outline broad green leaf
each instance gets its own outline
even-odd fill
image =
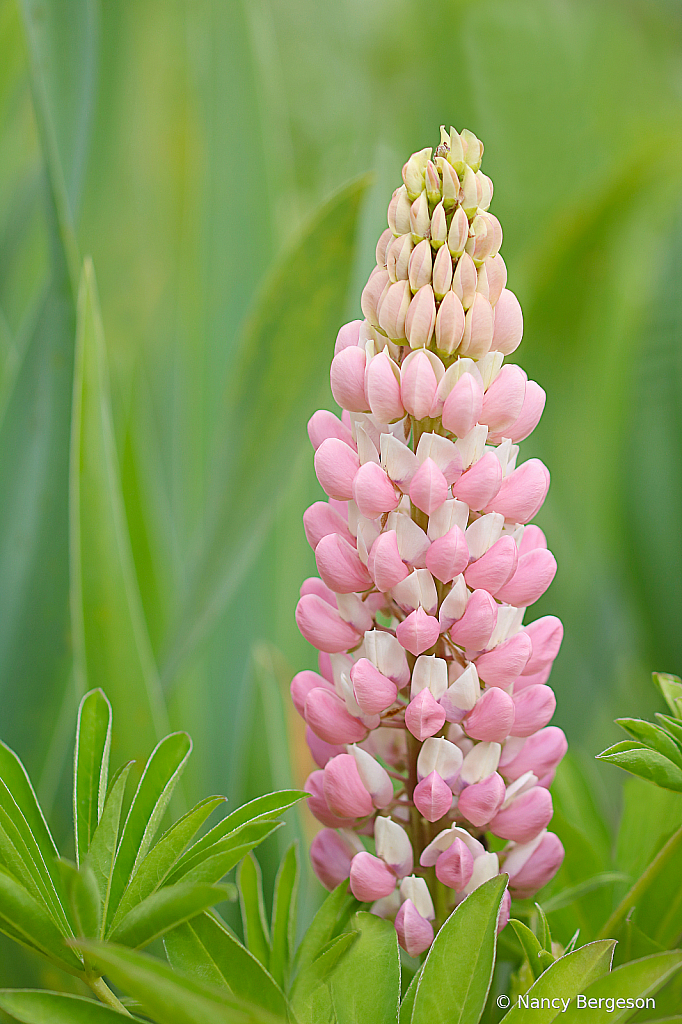
[[[172,928],[186,921],[212,906],[225,900],[227,896],[226,890],[218,887],[188,883],[180,883],[176,885],[162,887],[134,906],[120,922],[106,934],[108,941],[140,949]]]
[[[23,990],[1,990],[0,995],[0,1007],[22,1024],[121,1024],[126,1019],[122,1014],[99,1003],[81,996],[55,992],[43,992]],[[131,1019],[140,1020],[136,1017]]]
[[[111,882],[107,922],[111,920],[131,876],[146,854],[158,829],[174,788],[185,766],[192,749],[191,740],[186,733],[179,732],[169,735],[158,744],[150,756],[134,797],[125,823],[116,855]]]
[[[528,1002],[527,1007],[533,1006],[533,1020],[538,1024],[548,1024],[556,1020],[562,1020],[561,999],[570,1000],[603,975],[609,972],[615,944],[613,940],[592,942],[559,959],[546,970],[524,995]],[[504,1024],[525,1024],[525,1008],[517,1002],[503,1018]]]
[[[271,932],[271,949],[269,965],[270,973],[280,987],[284,988],[288,975],[290,962],[293,955],[296,930],[296,904],[299,870],[297,845],[293,843],[288,849],[282,861],[276,878],[274,891]]]
[[[351,948],[358,937],[356,931],[339,936],[326,946],[313,962],[301,967],[290,992],[290,1005],[298,1024],[325,1024],[334,1020],[334,1013],[330,989],[331,976],[338,964]]]
[[[326,898],[316,913],[310,925],[306,931],[297,950],[295,960],[295,969],[299,972],[314,962],[337,931],[345,927],[352,913],[362,905],[348,892],[348,883],[344,880]]]
[[[682,745],[682,722],[670,716],[656,712],[656,716],[666,730],[672,735],[679,745]]]
[[[228,992],[176,974],[168,965],[139,952],[107,944],[89,944],[87,948],[88,958],[121,990],[138,1001],[142,1010],[160,1024],[284,1024],[285,1018],[241,1001]]]
[[[308,795],[304,791],[294,790],[286,790],[259,797],[239,807],[224,818],[186,852],[176,866],[176,871],[180,871],[189,863],[195,860],[196,856],[248,823],[257,821],[265,818],[272,819],[281,814]]]
[[[403,997],[400,1005],[399,1020],[399,1024],[411,1024],[415,997],[422,968],[420,967],[411,980],[408,988]]]
[[[503,873],[486,882],[469,894],[450,916],[438,933],[429,951],[420,976],[412,1017],[413,1024],[476,1024],[484,1009],[493,974],[496,946],[496,932],[499,910],[508,879]]]
[[[102,690],[96,689],[83,696],[78,712],[74,766],[74,825],[76,862],[79,866],[86,856],[102,813],[107,790],[109,759],[111,740],[112,712],[110,703]]]
[[[112,873],[117,849],[123,800],[128,776],[134,762],[130,762],[118,770],[112,780],[100,820],[90,845],[86,861],[93,871],[98,887],[103,909],[103,921],[106,921]]]
[[[614,911],[601,930],[601,937],[615,934],[633,907],[638,909],[636,923],[664,946],[666,942],[659,937],[662,931],[667,935],[670,928],[675,928],[676,915],[682,914],[682,896],[679,885],[680,867],[682,860],[682,826],[673,835],[657,854]],[[640,914],[643,910],[643,916],[654,911],[655,931],[651,931],[640,923]],[[682,931],[682,919],[679,927]]]
[[[365,1024],[370,1020],[375,1024],[397,1024],[399,1010],[401,987],[400,958],[396,932],[392,923],[369,913],[359,912],[351,919],[351,927],[358,932],[359,936],[353,945],[337,965],[330,978],[332,1001],[338,1024]]]
[[[522,922],[512,918],[509,923],[512,927],[521,945],[532,972],[534,980],[539,977],[555,959],[550,952],[546,950],[532,931]]]
[[[132,555],[121,488],[112,417],[107,358],[93,266],[85,260],[79,291],[73,410],[70,481],[71,608],[75,667],[81,686],[102,686],[115,708],[125,709],[114,738],[114,750],[122,759],[139,758],[169,730],[166,711],[143,612]]]
[[[586,1009],[590,1017],[590,1024],[605,1024],[609,1022],[624,1022],[630,1020],[637,1012],[636,999],[654,995],[679,968],[682,963],[682,951],[661,953],[625,964],[599,979],[582,991],[584,1005],[580,1007],[574,1001],[566,1013],[559,1017],[563,1024],[577,1024],[585,1019]],[[589,1004],[594,999],[596,1003]]]
[[[221,878],[233,867],[252,849],[281,827],[284,823],[277,821],[259,820],[254,822],[248,822],[232,833],[207,848],[203,848],[195,855],[188,859],[182,858],[167,880],[173,883],[182,879],[204,880]],[[190,855],[195,847],[187,851]]]
[[[618,829],[616,852],[616,867],[629,876],[631,884],[641,875],[674,831],[682,825],[682,795],[656,787],[641,779],[626,777],[623,789],[623,806]]]
[[[169,961],[173,969],[207,983],[228,988],[238,997],[272,1012],[286,1016],[286,1000],[275,980],[215,915],[205,913],[167,933],[164,942]]]
[[[250,853],[242,860],[237,875],[237,880],[246,948],[267,968],[270,961],[271,951],[270,938],[265,913],[262,886],[262,876],[260,866],[255,858]]]
[[[616,744],[599,754],[597,758],[620,767],[632,774],[639,776],[664,788],[682,792],[682,770],[665,756],[636,741],[623,741]]]
[[[15,879],[0,867],[0,930],[36,949],[59,962],[72,972],[82,970],[82,963],[73,951],[65,945],[64,936],[46,909],[31,896]]]
[[[682,752],[679,747],[665,730],[655,724],[638,719],[626,718],[620,718],[615,721],[636,740],[641,742],[652,748],[670,760],[682,770]]]
[[[682,680],[678,677],[671,675],[660,673],[653,673],[653,679],[677,720],[682,720]]]
[[[220,491],[216,498],[217,508],[207,542],[192,572],[184,606],[180,613],[163,674],[165,679],[174,676],[179,661],[192,648],[239,585],[273,517],[276,495],[286,479],[280,468],[301,445],[306,422],[314,409],[315,395],[328,380],[329,348],[321,340],[334,338],[343,315],[352,268],[359,209],[368,184],[367,177],[352,182],[334,196],[305,228],[295,246],[284,254],[255,303],[230,380],[225,406],[227,413],[223,436],[231,437],[226,464],[219,475]]]
[[[132,878],[120,902],[112,921],[111,927],[112,932],[129,912],[163,885],[182,852],[207,818],[226,799],[221,796],[211,796],[200,802],[191,810],[171,826],[167,831],[149,851]]]
[[[78,868],[72,862],[62,859],[59,864],[77,935],[84,937],[98,938],[102,919],[102,904],[99,890],[94,873],[87,863]]]

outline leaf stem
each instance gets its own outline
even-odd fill
[[[126,1008],[110,989],[101,977],[96,979],[88,979],[87,983],[91,989],[97,996],[101,1002],[128,1017],[133,1017]]]
[[[597,938],[600,939],[613,937],[612,933],[618,928],[630,909],[634,907],[654,879],[664,868],[682,844],[682,826],[671,837],[662,848],[624,898],[601,930]]]

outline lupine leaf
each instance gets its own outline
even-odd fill
[[[538,1006],[534,1007],[533,1020],[538,1024],[548,1024],[556,1020],[562,1020],[561,999],[573,999],[578,992],[584,992],[587,986],[609,972],[615,944],[614,940],[602,940],[590,943],[559,959],[547,969],[525,994],[526,997],[539,1000]],[[503,1018],[504,1024],[521,1024],[526,1021],[524,1008],[516,1003]],[[552,1008],[552,1000],[558,1000],[557,1004]],[[545,998],[547,1005],[541,1004]]]
[[[191,810],[171,826],[168,830],[149,851],[133,876],[120,902],[112,921],[111,927],[114,931],[125,916],[148,896],[159,889],[163,885],[180,855],[207,818],[226,799],[221,796],[211,796],[200,802]]]
[[[331,976],[331,991],[332,1001],[338,1024],[365,1024],[370,1020],[375,1024],[396,1024],[399,1011],[401,984],[400,958],[396,932],[392,923],[369,913],[359,912],[352,918],[351,927],[358,932],[359,937],[337,965]]]
[[[195,860],[196,856],[244,825],[264,818],[273,819],[307,796],[305,792],[297,790],[286,790],[259,797],[241,806],[225,817],[183,855],[176,866],[176,872],[182,871],[186,864]]]
[[[160,1024],[284,1024],[284,1018],[242,1001],[228,992],[176,974],[168,965],[139,952],[107,944],[87,944],[88,958],[119,988],[138,1001],[142,1010]]]
[[[199,853],[187,859],[184,856],[168,878],[171,884],[181,879],[206,880],[214,875],[221,864],[227,865],[216,878],[221,877],[234,867],[247,853],[275,831],[283,826],[281,821],[260,820],[248,822],[209,847],[200,849]],[[187,852],[191,854],[201,844],[198,843]]]
[[[280,987],[284,988],[288,974],[290,961],[293,955],[296,930],[296,902],[299,871],[297,847],[295,843],[290,846],[281,862],[276,879],[273,900],[271,935],[271,949],[269,965],[270,973]]]
[[[542,947],[546,951],[551,951],[552,940],[550,927],[545,913],[541,905],[536,902],[535,909],[538,919],[538,937]]]
[[[59,854],[25,768],[18,756],[7,745],[0,741],[0,779],[5,783],[26,821],[46,863],[51,864],[55,862]]]
[[[120,474],[114,436],[106,349],[92,262],[85,260],[79,289],[70,474],[71,608],[75,671],[82,686],[102,686],[115,708],[126,709],[114,736],[114,750],[122,759],[139,758],[169,730],[166,711],[140,599],[120,483]]]
[[[659,726],[649,722],[638,719],[626,718],[620,718],[615,721],[636,740],[643,743],[657,751],[682,769],[682,751],[666,731]]]
[[[662,946],[647,935],[628,917],[623,923],[620,929],[615,931],[613,937],[618,939],[618,944],[615,951],[613,964],[614,968],[631,961],[640,959],[664,951]]]
[[[475,1024],[483,1012],[492,979],[496,947],[496,929],[500,905],[509,879],[503,874],[489,880],[469,894],[450,916],[440,930],[429,951],[420,976],[412,1016],[412,1024]]]
[[[158,829],[176,783],[184,768],[192,748],[191,740],[186,733],[173,733],[160,742],[150,756],[139,784],[128,814],[116,855],[112,877],[107,919],[111,920],[132,874],[146,854]]]
[[[82,969],[82,964],[74,952],[65,945],[64,936],[46,909],[31,896],[15,879],[0,867],[0,930],[6,931],[11,936],[41,951],[46,955],[60,962],[73,972]],[[5,921],[10,926],[6,930]]]
[[[585,997],[591,1024],[602,1024],[628,1021],[638,1012],[635,1003],[635,999],[654,995],[672,975],[678,971],[682,962],[682,951],[667,952],[661,953],[624,964],[580,991]],[[577,1024],[585,1019],[585,1008],[578,1008],[576,1003],[572,1003],[567,1012],[559,1017],[563,1024]],[[632,1004],[628,1009],[627,1005],[618,1008],[616,1001],[623,999],[626,1003],[629,998]],[[614,999],[615,1007],[605,1003],[600,1006],[599,1000]],[[597,999],[597,1005],[590,1007],[589,999]]]
[[[266,919],[262,888],[262,876],[260,866],[255,858],[249,854],[242,860],[237,875],[237,884],[239,892],[245,943],[250,952],[267,968],[270,960],[271,950],[269,932]]]
[[[221,920],[212,914],[204,913],[168,933],[164,941],[169,962],[173,968],[204,982],[229,988],[236,996],[275,1013],[286,1014],[286,999],[273,978],[253,955],[230,932]]]
[[[86,862],[92,869],[99,889],[103,910],[103,920],[106,920],[112,873],[117,849],[123,800],[128,776],[134,762],[130,762],[118,770],[112,779],[101,817],[90,846]]]
[[[420,967],[411,980],[408,988],[403,997],[400,1005],[399,1024],[411,1024],[415,997],[422,968]]]
[[[671,675],[660,673],[653,673],[653,679],[677,720],[682,719],[682,680],[678,677]]]
[[[102,915],[102,905],[98,885],[94,873],[87,863],[78,868],[72,862],[62,859],[60,865],[64,886],[69,902],[71,913],[77,934],[84,937],[97,938],[100,931]]]
[[[651,749],[644,744],[636,741],[621,741],[596,756],[601,760],[614,764],[631,773],[652,782],[662,787],[676,791],[682,791],[682,770],[665,756]]]
[[[221,486],[215,518],[205,547],[193,570],[163,674],[166,679],[174,675],[179,661],[191,649],[235,591],[273,518],[275,495],[284,482],[281,466],[299,448],[306,421],[315,406],[310,384],[319,389],[328,379],[328,351],[318,340],[334,336],[342,317],[351,275],[359,209],[368,184],[368,177],[351,182],[324,206],[276,268],[253,307],[226,398],[227,420],[224,436],[232,437],[227,464],[219,475]],[[306,338],[301,338],[301,325],[304,320]]]
[[[76,863],[81,864],[87,854],[91,841],[100,819],[106,797],[111,739],[112,715],[111,705],[101,688],[90,692],[83,697],[78,711],[74,771],[74,823]]]
[[[514,930],[530,966],[534,980],[539,977],[549,965],[542,956],[543,952],[550,957],[550,964],[555,958],[547,952],[533,932],[522,922],[512,918],[509,923]]]
[[[294,965],[297,971],[303,970],[315,961],[337,930],[342,929],[348,921],[351,914],[359,908],[360,904],[348,891],[348,882],[343,880],[326,898],[316,913],[310,925],[306,931],[297,950]]]
[[[682,747],[682,722],[670,716],[659,713],[656,713],[656,716],[663,726],[673,737],[676,741],[678,745]]]
[[[298,1024],[318,1024],[333,1020],[333,1007],[329,983],[330,977],[339,962],[352,947],[358,936],[355,931],[341,935],[331,941],[311,963],[301,967],[293,985],[290,995],[290,1004]]]
[[[121,1024],[126,1018],[119,1012],[94,1001],[81,996],[55,992],[20,990],[0,990],[0,1007],[22,1024]],[[126,1019],[140,1020],[139,1016]]]
[[[188,883],[180,883],[172,886],[164,886],[133,906],[123,919],[108,932],[107,939],[112,942],[137,948],[143,947],[172,928],[186,921],[212,906],[225,900],[227,896],[226,890],[218,887]]]

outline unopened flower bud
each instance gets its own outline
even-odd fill
[[[453,796],[449,787],[437,772],[434,770],[418,783],[413,792],[413,800],[415,805],[424,818],[431,822],[436,821],[444,816],[451,808]]]
[[[481,650],[486,646],[495,627],[497,620],[497,606],[494,600],[488,592],[483,590],[477,590],[471,595],[463,615],[450,629],[450,636],[455,643],[470,650]]]
[[[458,805],[458,811],[477,828],[487,825],[497,813],[504,799],[505,791],[504,783],[498,772],[494,772],[480,782],[467,786],[459,796]]]
[[[305,700],[304,715],[306,722],[318,737],[328,743],[341,744],[361,741],[367,736],[367,729],[362,722],[349,714],[344,703],[333,691],[323,687],[317,687],[310,690]]]
[[[496,350],[508,355],[515,351],[521,341],[523,333],[523,317],[520,305],[515,295],[505,288],[501,293],[495,307],[495,327],[493,336],[492,347]]]
[[[469,166],[475,173],[479,170],[481,163],[484,149],[483,145],[480,141],[472,132],[464,128],[461,134],[466,143],[466,161]]]
[[[423,653],[435,644],[440,632],[438,620],[425,612],[420,606],[408,615],[406,619],[397,626],[396,633],[398,640],[405,649],[416,656]]]
[[[533,674],[552,664],[558,653],[563,639],[563,626],[560,620],[554,616],[543,616],[523,628],[531,638],[533,648],[532,655],[524,670],[524,674]],[[543,533],[536,527],[526,527],[519,550],[521,556],[536,548],[543,548],[547,546]],[[531,538],[534,534],[542,536],[537,538],[537,543],[531,544]],[[529,540],[528,544],[523,544],[528,535]]]
[[[348,594],[361,592],[372,586],[372,580],[361,560],[355,547],[335,532],[321,539],[315,551],[316,564],[321,578],[331,590],[338,594]]]
[[[365,850],[355,855],[350,866],[350,888],[356,898],[363,902],[371,902],[387,896],[396,888],[396,877],[387,865],[379,858],[374,856]]]
[[[532,651],[532,644],[527,634],[522,631],[503,642],[491,651],[486,651],[476,659],[477,670],[481,679],[490,686],[497,686],[506,688],[520,675],[529,659]]]
[[[408,275],[412,292],[415,293],[422,287],[431,281],[432,265],[431,247],[428,239],[424,239],[414,247],[409,258]]]
[[[434,935],[433,928],[429,921],[419,913],[410,899],[406,899],[399,909],[395,919],[395,927],[400,945],[410,956],[417,957],[432,945]]]
[[[460,478],[453,487],[453,493],[455,497],[464,502],[472,509],[479,511],[489,504],[498,493],[503,485],[501,465],[493,452],[488,452],[476,461]]]
[[[439,250],[433,265],[432,282],[434,294],[438,300],[442,300],[449,291],[452,281],[453,274],[452,259],[447,247],[443,246]]]
[[[382,299],[391,283],[388,271],[383,268],[377,267],[372,273],[361,295],[361,307],[363,314],[372,326],[379,327],[378,310]]]
[[[373,806],[371,798],[362,781],[354,757],[349,754],[341,754],[328,762],[324,770],[324,781],[323,786],[325,798],[332,813],[344,818],[355,818],[364,817],[372,812]]]
[[[372,546],[368,561],[368,566],[378,590],[386,592],[396,586],[409,575],[409,571],[400,556],[397,541],[397,536],[395,530],[389,530],[381,533]]]
[[[412,204],[410,208],[410,228],[415,244],[428,237],[430,233],[430,220],[428,204],[426,192],[422,192],[419,196]]]
[[[450,531],[432,543],[426,557],[426,566],[435,578],[444,583],[450,583],[463,572],[469,562],[469,551],[464,533],[458,526],[454,526]]]
[[[413,852],[410,840],[406,832],[398,823],[387,817],[381,816],[376,818],[374,833],[376,853],[393,871],[400,878],[410,874],[413,868]]]
[[[331,829],[324,829],[314,837],[310,850],[310,856],[313,869],[317,877],[324,887],[331,891],[349,876],[352,858],[358,852],[352,844],[352,833],[344,832],[343,836],[339,833]]]
[[[478,280],[476,268],[472,259],[469,253],[463,252],[458,261],[453,275],[452,290],[459,298],[465,310],[468,310],[474,301]]]
[[[430,158],[427,162],[425,172],[425,182],[427,198],[430,204],[437,204],[441,198],[441,186],[437,168]]]
[[[463,174],[465,166],[465,161],[466,143],[454,128],[450,127],[448,161],[454,168],[458,175]]]
[[[475,293],[470,309],[466,313],[464,331],[460,348],[461,354],[476,358],[483,356],[489,351],[493,342],[494,316],[492,308],[488,300],[481,293]]]
[[[521,899],[530,897],[547,883],[559,869],[564,857],[564,849],[560,840],[554,833],[544,832],[527,844],[514,845],[505,857],[504,870],[509,874],[511,891],[516,898]]]
[[[388,208],[388,224],[390,229],[395,236],[402,235],[411,231],[410,216],[411,201],[407,193],[405,185],[394,191],[393,196]]]
[[[408,280],[400,280],[390,285],[384,296],[378,309],[379,325],[389,338],[395,341],[402,341],[405,337],[405,322],[412,297]]]
[[[405,723],[410,732],[421,742],[439,732],[445,721],[445,712],[441,705],[437,702],[429,689],[425,688],[412,699],[405,712]]]
[[[452,256],[456,259],[460,257],[465,249],[469,235],[469,222],[466,214],[462,207],[458,207],[454,213],[450,226],[447,239],[448,244],[448,248]]]
[[[386,266],[386,256],[388,248],[393,239],[393,235],[389,227],[381,234],[377,244],[375,252],[377,266],[381,268]]]
[[[484,397],[482,389],[471,373],[464,373],[458,380],[445,401],[442,412],[442,418],[443,426],[449,431],[459,437],[465,437],[480,419],[482,411]]]
[[[410,304],[405,323],[405,334],[412,349],[424,348],[429,344],[433,335],[436,321],[436,309],[434,293],[431,284],[425,284],[414,296]]]
[[[513,537],[507,535],[502,537],[483,555],[479,559],[472,561],[464,571],[465,582],[472,589],[484,589],[496,597],[498,592],[511,578],[514,574],[518,565],[518,549]]]
[[[335,343],[334,355],[346,348],[358,346],[360,342],[360,329],[364,322],[360,320],[356,320],[345,324],[339,329]],[[376,267],[370,275],[370,279],[382,268]]]
[[[472,875],[474,864],[474,857],[466,845],[460,838],[456,838],[448,848],[440,854],[436,863],[436,877],[444,884],[458,892],[465,888]]]
[[[481,741],[502,743],[512,731],[514,721],[515,707],[512,698],[503,690],[499,688],[493,688],[485,691],[472,710],[464,720],[464,727],[470,737]]]
[[[503,258],[499,252],[494,256],[486,259],[485,264],[488,286],[488,296],[489,300],[494,307],[498,301],[503,290],[506,286],[507,280],[507,270]]]
[[[409,491],[411,503],[428,515],[432,514],[448,497],[448,485],[444,475],[432,459],[428,457],[418,469],[411,482]]]
[[[525,372],[518,366],[511,364],[506,364],[486,392],[484,397],[481,418],[481,422],[486,423],[493,434],[504,434],[519,417],[523,407],[525,397],[527,378]]]
[[[404,409],[418,420],[423,419],[428,416],[434,401],[438,387],[438,365],[427,352],[416,351],[408,356],[404,361],[401,368],[401,398]]]
[[[491,215],[485,214],[478,214],[474,218],[469,230],[469,234],[465,249],[478,264],[497,251],[494,246],[495,234],[487,218]]]
[[[388,247],[386,255],[386,268],[391,283],[408,278],[408,270],[410,257],[415,245],[410,232],[393,239]],[[377,309],[379,303],[377,298]]]
[[[354,628],[343,620],[338,611],[321,598],[313,594],[306,594],[299,600],[296,610],[296,622],[305,639],[319,650],[334,653],[350,649],[358,643],[360,635]]]
[[[449,291],[444,296],[437,313],[435,325],[436,346],[438,350],[449,355],[456,352],[463,338],[465,326],[465,313],[460,299],[454,291]]]
[[[398,507],[400,496],[382,468],[371,461],[360,467],[354,478],[352,486],[352,496],[361,513],[369,519],[376,519],[381,515]]]
[[[365,393],[373,414],[380,422],[388,423],[401,419],[405,413],[400,396],[400,369],[384,349],[367,364]]]
[[[493,181],[479,169],[476,173],[477,178],[480,185],[480,190],[479,209],[487,211],[492,200],[493,192]]]
[[[427,165],[430,160],[432,153],[432,148],[426,148],[413,154],[403,167],[402,176],[409,195],[412,200],[416,198],[424,189],[424,178]]]
[[[447,159],[439,157],[438,164],[442,174],[443,205],[446,211],[451,210],[457,203],[459,199],[461,191],[461,185],[457,173]]]
[[[517,755],[500,769],[509,780],[518,779],[528,771],[532,771],[540,779],[554,769],[562,759],[567,749],[567,742],[563,731],[555,726],[548,726],[527,738]]]
[[[506,433],[515,444],[527,438],[538,424],[544,410],[546,399],[546,392],[534,381],[527,381],[523,406],[520,414],[517,420],[507,428]]]
[[[347,751],[354,757],[358,770],[360,778],[365,788],[369,793],[376,808],[384,808],[390,803],[393,797],[393,786],[390,778],[386,771],[371,754],[354,744],[350,744]]]
[[[543,787],[537,785],[516,797],[508,806],[504,806],[491,821],[490,830],[499,837],[521,843],[529,842],[546,829],[552,817],[553,811],[552,801],[549,791]]]
[[[448,231],[445,211],[442,201],[436,205],[431,218],[430,240],[432,248],[436,250],[440,249],[446,241],[448,236]]]
[[[322,442],[315,454],[314,462],[316,475],[321,486],[329,496],[338,500],[347,500],[352,497],[352,484],[361,465],[357,453],[348,445],[338,438],[332,437]]]
[[[552,582],[557,570],[556,560],[551,552],[541,549],[530,552],[520,558],[517,570],[507,583],[497,593],[498,600],[520,607],[526,607],[534,603],[543,595]]]
[[[480,185],[472,168],[467,164],[465,167],[462,183],[462,188],[461,205],[468,218],[473,218],[478,208],[479,192]]]
[[[550,483],[549,472],[539,459],[531,459],[524,463],[504,479],[494,498],[490,500],[485,510],[499,512],[512,522],[526,523],[536,515],[545,500]],[[330,444],[332,439],[324,444]]]

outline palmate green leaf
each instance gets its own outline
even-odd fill
[[[575,1002],[559,1017],[563,1024],[577,1024],[585,1019],[585,1013],[589,1013],[590,1024],[605,1024],[609,1022],[624,1022],[633,1018],[638,1011],[635,1003],[635,999],[654,995],[679,968],[682,963],[682,951],[661,953],[622,965],[596,981],[582,991],[587,1001],[587,1008],[578,1008]],[[599,1006],[599,999],[614,999],[615,1008],[606,1004]],[[590,1007],[589,999],[597,999],[597,1004]],[[626,1005],[620,1007],[616,1004],[621,999]],[[627,1007],[628,998],[632,1005]]]
[[[412,1024],[477,1024],[485,1005],[492,978],[495,959],[497,922],[500,906],[508,882],[507,875],[501,874],[479,886],[463,900],[440,929],[429,951],[420,976],[413,1009]]]
[[[293,955],[296,932],[297,908],[296,903],[299,874],[298,851],[297,844],[293,843],[288,849],[281,862],[275,882],[271,928],[271,948],[269,964],[269,972],[283,990],[288,977],[290,962]]]
[[[187,861],[182,857],[181,864],[174,869],[168,879],[168,883],[174,883],[182,879],[191,879],[195,881],[221,878],[229,871],[251,850],[262,842],[275,831],[282,827],[284,823],[265,819],[247,823],[206,849],[202,849]],[[194,847],[187,853],[192,854]]]
[[[143,1012],[147,1014],[158,1024],[284,1024],[286,1018],[238,999],[231,993],[176,974],[168,965],[139,952],[107,944],[88,944],[87,949],[88,959],[127,995],[137,999]]]
[[[39,903],[12,876],[0,867],[0,930],[26,945],[41,952],[59,963],[62,968],[74,974],[82,970],[82,963],[75,953],[65,945],[64,935],[59,929],[45,907]]]
[[[292,987],[289,998],[292,1011],[298,1024],[325,1024],[334,1020],[334,1012],[330,988],[331,977],[338,964],[351,948],[358,938],[357,931],[338,936],[330,942],[312,962],[301,968]]]
[[[89,259],[83,264],[78,301],[78,324],[73,392],[73,420],[70,463],[70,535],[71,613],[75,670],[81,686],[102,686],[114,706],[125,710],[114,738],[114,752],[122,759],[142,759],[148,749],[168,733],[168,721],[139,594],[121,490],[119,466],[114,437],[107,358],[93,266]]]
[[[609,972],[615,944],[614,940],[603,940],[590,943],[559,959],[547,969],[525,994],[529,999],[538,1000],[538,1005],[533,1007],[533,1019],[536,1024],[549,1024],[556,1020],[562,1020],[561,997],[566,1000],[574,998],[577,993],[584,992],[587,987],[603,975]],[[503,1018],[504,1024],[525,1024],[527,1010],[516,1003]],[[551,1006],[553,999],[557,1001],[555,1006]],[[547,1000],[547,1004],[543,1006],[542,999]]]
[[[654,783],[660,787],[682,792],[682,769],[657,751],[651,749],[643,743],[635,741],[621,741],[596,756],[599,759],[614,764],[631,773]]]
[[[148,944],[172,928],[188,920],[212,906],[225,900],[229,894],[229,890],[219,887],[182,882],[176,885],[164,886],[134,906],[118,924],[110,930],[107,936],[109,941],[136,948],[140,948]]]
[[[126,915],[151,894],[155,892],[163,885],[180,855],[207,818],[226,798],[222,796],[212,796],[201,801],[191,810],[172,825],[147,854],[134,874],[119,904],[111,924],[113,932]]]
[[[643,743],[657,751],[682,769],[682,751],[678,745],[664,729],[652,723],[638,719],[626,718],[620,718],[615,721],[636,740]]]
[[[268,967],[271,954],[270,937],[266,919],[262,887],[262,873],[257,860],[250,854],[242,860],[237,875],[237,879],[245,940],[247,948],[260,962],[264,967]]]
[[[660,673],[653,673],[653,680],[668,704],[673,714],[677,720],[682,720],[682,680],[678,677],[671,675]]]
[[[411,980],[408,988],[403,997],[400,1005],[399,1020],[399,1024],[411,1024],[415,997],[421,973],[422,967],[420,967]]]
[[[338,1024],[365,1024],[368,1020],[375,1024],[396,1024],[399,1011],[401,987],[400,958],[396,932],[392,923],[369,913],[359,912],[351,919],[351,926],[359,936],[347,953],[338,963],[331,976],[330,982],[332,1002]]]
[[[534,979],[536,979],[555,961],[555,957],[544,947],[533,932],[522,922],[512,918],[509,923],[514,930],[530,966]]]
[[[294,965],[295,970],[300,972],[310,966],[320,955],[333,936],[345,927],[351,916],[361,905],[348,891],[348,883],[344,880],[326,898],[316,913],[310,925],[306,931],[297,950]]]
[[[110,704],[102,689],[89,691],[82,699],[78,714],[74,763],[74,824],[76,863],[80,865],[85,858],[102,813],[107,790],[108,773],[112,723],[112,712]]]
[[[107,924],[111,921],[133,872],[145,856],[157,831],[178,779],[183,771],[192,748],[191,738],[185,733],[175,733],[168,736],[157,745],[150,756],[134,797],[125,823],[116,855],[111,882],[107,919]]]
[[[90,846],[86,860],[87,865],[91,867],[99,889],[102,906],[102,921],[106,920],[112,874],[118,843],[123,800],[128,776],[134,762],[130,762],[118,770],[112,779],[101,817]]]
[[[229,988],[236,996],[276,1014],[286,1015],[286,1000],[283,993],[272,976],[214,914],[203,913],[165,935],[164,943],[169,962],[174,969],[206,983]]]
[[[140,1020],[137,1016],[127,1018],[122,1014],[99,1003],[81,996],[54,992],[19,990],[0,990],[0,1007],[22,1024],[120,1024],[127,1019]]]
[[[226,464],[216,476],[220,483],[213,520],[207,532],[207,542],[193,570],[187,594],[173,630],[163,673],[164,679],[174,677],[179,662],[205,632],[240,583],[274,515],[276,500],[288,477],[281,468],[301,446],[306,421],[314,410],[317,392],[328,382],[329,349],[324,340],[334,337],[342,320],[352,268],[359,209],[369,181],[366,177],[348,184],[317,213],[292,250],[286,253],[255,302],[225,398],[226,422],[220,434],[231,438]]]
[[[273,819],[309,795],[302,790],[285,790],[259,797],[239,807],[224,818],[186,852],[179,860],[174,871],[173,879],[179,877],[183,871],[196,862],[198,856],[246,824],[264,819]]]

